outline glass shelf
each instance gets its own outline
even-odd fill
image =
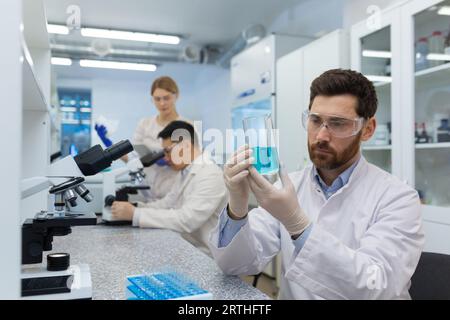
[[[445,142],[447,143],[438,143],[420,144],[416,144],[416,149],[433,149],[446,148],[450,148],[450,142]]]
[[[392,155],[390,142],[391,138],[391,100],[392,95],[391,90],[392,85],[391,68],[391,27],[389,26],[361,38],[361,71],[368,79],[372,81],[376,89],[379,102],[376,118],[378,124],[376,132],[369,143],[362,146],[362,152],[365,158],[370,162],[389,172],[392,172]]]
[[[428,137],[432,143],[415,144],[415,186],[419,193],[424,204],[436,206],[450,206],[450,143],[448,139],[450,135],[450,127],[447,132],[446,122],[450,122],[450,53],[446,47],[445,40],[450,34],[450,17],[439,13],[440,8],[444,6],[450,6],[450,0],[446,0],[436,6],[420,12],[414,16],[414,32],[415,62],[415,111],[416,133],[423,136],[426,141]],[[427,128],[424,136],[423,127]]]
[[[425,70],[419,71],[415,73],[416,81],[416,86],[420,88],[421,87],[429,87],[444,84],[444,85],[448,83],[450,76],[450,63],[446,63],[446,64],[427,69]]]
[[[390,145],[363,145],[362,148],[362,150],[367,151],[385,151],[392,150],[392,146]]]

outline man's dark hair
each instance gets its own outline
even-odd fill
[[[378,102],[377,95],[373,83],[360,73],[350,70],[334,69],[324,73],[313,81],[310,91],[310,102],[309,109],[311,109],[314,99],[318,96],[325,96],[329,97],[337,95],[349,94],[356,97],[358,101],[358,104],[356,108],[356,113],[361,117],[368,119],[374,116],[377,110]]]
[[[189,139],[193,145],[198,146],[198,139],[193,126],[191,124],[184,121],[173,121],[166,126],[158,135],[158,138],[166,139],[170,139],[173,141],[179,142],[186,139]]]

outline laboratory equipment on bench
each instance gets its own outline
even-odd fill
[[[443,32],[439,31],[434,31],[431,36],[429,42],[429,53],[432,54],[444,54],[445,50],[445,42],[446,40],[444,35]],[[429,61],[430,68],[431,67],[435,67],[445,63],[445,61],[439,60],[433,60],[433,59]]]
[[[418,40],[418,41],[416,45],[416,71],[420,71],[428,68],[429,66],[429,62],[427,58],[429,51],[429,47],[428,38],[424,37],[423,37]]]
[[[245,118],[243,122],[244,131],[247,145],[252,149],[255,160],[254,166],[258,172],[262,175],[269,181],[273,183],[278,179],[279,165],[278,154],[276,142],[276,138],[277,136],[273,127],[272,118],[270,114],[264,116]]]
[[[440,125],[437,129],[437,142],[439,143],[450,142],[450,132],[449,119],[441,119],[440,122],[441,122]]]
[[[129,300],[212,300],[212,294],[206,290],[200,287],[191,279],[185,275],[175,271],[162,271],[148,274],[127,277],[126,284],[126,299]]]
[[[103,178],[103,195],[104,203],[102,211],[102,219],[105,225],[126,225],[132,223],[129,221],[122,221],[112,216],[111,207],[114,201],[130,201],[129,196],[141,194],[144,198],[149,198],[149,194],[150,186],[145,184],[145,176],[144,169],[151,166],[164,157],[164,153],[162,150],[158,151],[152,151],[143,145],[134,145],[134,151],[129,157],[130,159],[125,167],[116,169],[110,172],[104,173]],[[124,185],[117,189],[116,186],[116,179],[127,174],[130,176],[131,180],[129,184]]]
[[[95,213],[77,212],[72,209],[77,206],[78,195],[87,202],[92,200],[89,190],[84,186],[84,176],[93,175],[109,167],[113,161],[131,152],[134,148],[129,141],[122,141],[104,150],[97,145],[74,157],[69,156],[50,165],[47,176],[25,179],[21,181],[21,199],[26,198],[51,187],[48,191],[51,200],[48,210],[37,213],[33,219],[27,219],[22,226],[22,268],[21,277],[22,289],[21,294],[24,299],[92,299],[92,287],[89,266],[84,264],[70,266],[67,253],[54,254],[47,256],[48,265],[46,267],[41,264],[43,259],[43,252],[52,250],[53,236],[64,236],[71,233],[71,227],[76,226],[95,225],[97,221]]]

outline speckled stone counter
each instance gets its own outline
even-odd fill
[[[186,241],[177,233],[167,230],[145,229],[132,228],[128,226],[116,227],[98,225],[94,226],[73,227],[70,235],[54,238],[52,252],[68,252],[71,257],[71,264],[86,263],[90,266],[93,289],[93,299],[125,299],[125,280],[128,275],[140,274],[163,267],[173,267],[183,272],[194,280],[202,287],[212,293],[214,299],[227,300],[231,299],[254,300],[262,300],[269,299],[268,296],[244,282],[239,277],[231,276],[225,276],[213,260]]]

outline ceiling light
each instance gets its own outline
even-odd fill
[[[176,36],[157,34],[147,33],[133,32],[113,30],[102,29],[92,28],[82,28],[81,31],[82,36],[89,37],[102,38],[113,39],[134,41],[151,42],[166,44],[171,44],[176,45],[180,43],[180,37]]]
[[[450,17],[450,6],[444,6],[440,8],[438,12],[439,15],[449,15]]]
[[[94,60],[80,60],[80,66],[85,67],[100,68],[117,69],[126,70],[149,71],[156,71],[156,65],[152,64],[129,63],[125,62],[108,61]]]
[[[392,77],[384,76],[371,75],[367,75],[366,78],[371,81],[374,82],[378,82],[391,83],[392,81]]]
[[[392,53],[388,51],[383,51],[367,50],[363,50],[362,54],[364,57],[377,58],[382,58],[391,59],[392,57]]]
[[[69,29],[68,27],[63,25],[47,24],[47,32],[50,33],[57,34],[68,35],[69,33]]]
[[[450,54],[428,54],[427,57],[428,60],[443,61],[450,61]]]
[[[51,60],[51,64],[55,65],[59,65],[68,66],[72,65],[72,60],[68,58],[64,58],[52,57]]]

